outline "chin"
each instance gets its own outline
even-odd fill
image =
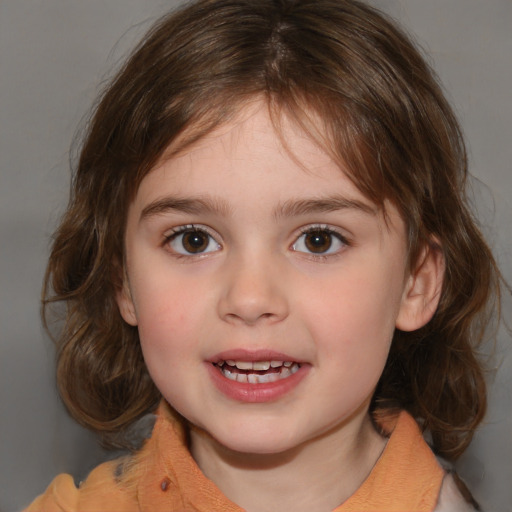
[[[296,433],[281,431],[277,431],[276,428],[246,428],[246,425],[241,427],[228,429],[220,432],[213,432],[209,435],[220,445],[227,450],[246,454],[267,455],[279,454],[294,448],[305,440],[296,437]]]
[[[294,446],[288,443],[280,442],[276,442],[276,440],[260,439],[238,439],[236,440],[230,440],[224,443],[219,440],[216,441],[229,450],[241,453],[260,455],[270,455],[283,453]]]

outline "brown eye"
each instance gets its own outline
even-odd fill
[[[302,234],[293,245],[292,248],[294,251],[320,255],[325,255],[334,254],[340,251],[347,243],[345,239],[338,233],[326,228],[313,228],[303,232]]]
[[[193,227],[185,227],[182,229],[175,233],[169,238],[168,245],[172,250],[174,252],[184,255],[194,255],[212,252],[220,249],[220,246],[210,234],[204,230]]]
[[[190,231],[183,234],[182,243],[183,247],[187,252],[192,253],[199,253],[204,251],[208,247],[209,241],[209,235],[201,231]]]
[[[304,243],[306,247],[310,252],[317,253],[323,253],[327,252],[330,248],[332,244],[332,235],[328,232],[318,230],[320,231],[313,231],[305,234]]]

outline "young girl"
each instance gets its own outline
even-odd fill
[[[162,19],[150,32],[103,95],[91,122],[74,180],[70,204],[56,235],[47,273],[44,306],[48,322],[53,304],[65,303],[67,316],[57,340],[59,389],[72,415],[82,424],[100,433],[108,445],[131,449],[130,454],[98,466],[77,488],[69,475],[60,475],[27,510],[34,511],[349,511],[421,511],[472,510],[478,506],[446,464],[464,453],[486,409],[485,382],[474,350],[484,337],[490,311],[499,299],[499,271],[465,204],[466,155],[458,124],[428,66],[404,34],[382,14],[356,0],[199,0]],[[152,418],[147,433],[139,431]]]

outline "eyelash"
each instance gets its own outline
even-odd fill
[[[300,233],[293,243],[290,248],[294,251],[304,254],[313,259],[322,260],[338,256],[342,249],[351,245],[348,239],[337,231],[330,227],[325,225],[311,225],[300,229]],[[163,246],[168,247],[168,249],[175,257],[180,258],[201,257],[220,249],[221,245],[217,241],[217,236],[204,226],[199,226],[192,224],[176,227],[169,234],[164,237]],[[173,248],[169,245],[179,237],[188,233],[201,233],[207,236],[206,247],[197,252],[189,251],[181,244],[184,249],[184,253]],[[329,245],[325,251],[316,253],[312,250],[298,250],[297,248],[301,243],[301,239],[306,236],[311,234],[327,235]],[[337,240],[343,247],[339,247],[334,252],[329,252],[332,247],[333,239]],[[207,250],[213,242],[217,245],[213,250]]]
[[[331,227],[326,225],[313,225],[302,228],[299,235],[291,246],[293,250],[298,250],[294,248],[299,244],[301,238],[307,235],[315,234],[315,233],[330,236],[330,241],[329,246],[326,251],[317,253],[310,251],[296,251],[306,254],[309,258],[323,260],[338,256],[345,246],[346,247],[352,246],[349,240],[339,232]],[[331,250],[333,239],[336,240],[343,246],[332,252],[326,252]]]
[[[188,225],[184,225],[173,229],[170,234],[169,234],[164,237],[163,246],[168,247],[175,257],[180,258],[200,257],[215,251],[203,251],[195,253],[193,252],[189,252],[185,249],[186,252],[180,252],[170,246],[170,244],[182,235],[189,233],[202,233],[208,237],[207,249],[213,241],[217,245],[217,249],[221,247],[217,240],[217,236],[211,233],[206,227],[190,224]]]

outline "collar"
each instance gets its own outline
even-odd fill
[[[225,512],[244,512],[241,508],[226,498],[217,486],[202,473],[188,450],[187,434],[183,421],[166,402],[162,401],[157,412],[157,419],[152,436],[138,455],[134,464],[139,507],[144,512],[162,512],[172,510],[202,512],[221,510]],[[384,431],[391,432],[387,446],[367,478],[353,496],[336,508],[334,512],[354,512],[364,510],[383,510],[391,512],[402,512],[414,510],[418,512],[431,511],[435,508],[444,473],[424,439],[415,420],[403,410],[397,416],[385,418],[380,424]]]
[[[212,510],[221,510],[225,512],[244,512],[241,508],[226,498],[217,486],[203,474],[189,452],[187,435],[183,420],[179,416],[163,399],[157,411],[157,420],[150,440],[145,444],[135,465],[138,469],[142,465],[142,476],[137,469],[139,475],[138,486],[138,499],[140,507],[143,512],[167,512],[171,510],[202,512],[212,512]]]

